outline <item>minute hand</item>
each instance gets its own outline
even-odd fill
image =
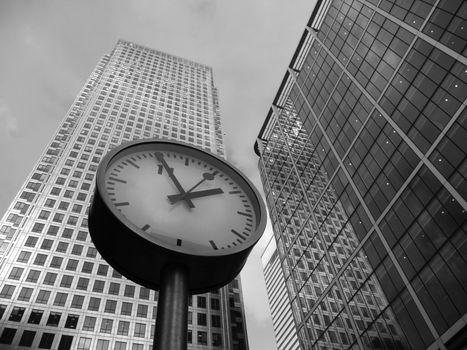
[[[155,153],[156,158],[160,161],[162,165],[168,173],[169,177],[173,182],[179,191],[181,195],[185,195],[186,193],[185,191],[176,177],[175,177],[173,169],[169,167],[162,153],[158,152]],[[190,199],[186,199],[186,202],[190,208],[194,208],[194,204],[193,203]]]
[[[180,200],[185,199],[190,199],[208,196],[218,194],[224,193],[222,189],[220,188],[214,188],[216,189],[201,190],[203,191],[186,192],[185,194],[169,195],[168,198],[172,203],[173,204]]]

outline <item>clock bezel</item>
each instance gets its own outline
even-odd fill
[[[253,246],[260,239],[266,225],[265,208],[261,196],[249,179],[239,170],[234,166],[222,158],[201,148],[178,141],[155,139],[146,139],[133,141],[123,144],[111,150],[102,160],[99,166],[96,177],[96,189],[100,194],[104,202],[113,215],[117,218],[128,228],[136,234],[151,243],[172,251],[183,254],[199,256],[220,256],[236,254]],[[248,237],[239,245],[216,250],[197,250],[192,247],[171,245],[146,232],[125,217],[114,205],[105,188],[106,172],[110,165],[124,157],[144,149],[151,151],[171,151],[187,155],[203,161],[214,166],[225,173],[229,177],[245,192],[251,203],[256,221],[256,225]],[[160,148],[151,150],[152,144],[157,144]],[[157,228],[151,230],[158,236]]]

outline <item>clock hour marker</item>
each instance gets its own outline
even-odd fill
[[[185,158],[185,166],[189,166],[189,159],[187,158]]]
[[[241,193],[241,191],[230,191],[229,194],[236,194]]]
[[[177,246],[181,246],[182,244],[182,240],[181,239],[177,239]]]
[[[162,174],[163,170],[163,166],[162,165],[158,165],[158,174]]]
[[[214,242],[215,241],[210,240],[209,242],[213,248],[214,250],[218,250],[218,248]]]
[[[140,168],[136,163],[131,160],[127,160],[127,162],[131,165],[136,168]]]
[[[114,177],[110,177],[107,179],[114,181],[120,182],[121,183],[125,183],[126,185],[127,181]]]
[[[114,203],[114,205],[118,207],[121,206],[126,206],[130,204],[129,202],[121,202],[117,203]]]
[[[141,228],[143,231],[147,231],[150,227],[150,225],[148,224],[146,224]]]
[[[237,211],[238,214],[244,216],[249,217],[253,216],[251,214],[239,211]]]
[[[243,240],[247,239],[241,234],[233,229],[232,228],[231,232]]]

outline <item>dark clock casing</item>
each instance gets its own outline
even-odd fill
[[[139,140],[124,144],[110,151],[102,160],[97,171],[95,191],[89,213],[89,229],[92,241],[103,258],[116,270],[127,278],[148,288],[158,290],[161,282],[161,272],[164,266],[171,264],[183,265],[188,273],[188,287],[191,294],[204,293],[221,287],[229,283],[239,274],[245,263],[250,252],[263,233],[266,223],[266,210],[261,197],[258,192],[248,179],[237,169],[221,158],[196,147],[179,142],[151,139],[149,140]],[[215,255],[201,254],[193,254],[172,250],[169,246],[149,241],[137,232],[138,230],[125,223],[125,219],[113,206],[106,194],[104,187],[104,174],[111,160],[120,153],[143,143],[154,143],[184,147],[190,152],[194,152],[205,157],[211,157],[217,164],[222,163],[233,174],[242,180],[244,188],[250,194],[249,198],[254,202],[257,225],[248,242],[221,253],[217,251]]]

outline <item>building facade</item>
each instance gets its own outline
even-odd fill
[[[136,139],[156,137],[184,141],[225,157],[217,92],[210,67],[144,47],[127,41],[119,41],[111,53],[103,57],[88,79],[50,142],[0,222],[0,349],[66,349],[133,350],[152,349],[157,303],[157,293],[133,283],[112,269],[100,256],[91,241],[87,228],[87,213],[94,187],[94,178],[100,159],[111,149],[124,142]],[[248,349],[240,282],[237,278],[230,285],[214,292],[190,297],[188,336],[189,349]]]
[[[261,256],[261,260],[264,272],[267,293],[268,297],[276,343],[278,350],[298,350],[300,349],[291,307],[289,301],[284,276],[281,269],[281,265],[276,243],[274,239],[270,239]]]
[[[467,157],[467,44],[467,4],[461,1],[318,0],[261,130],[255,146],[278,251],[278,255],[301,349],[463,349],[467,343]]]

